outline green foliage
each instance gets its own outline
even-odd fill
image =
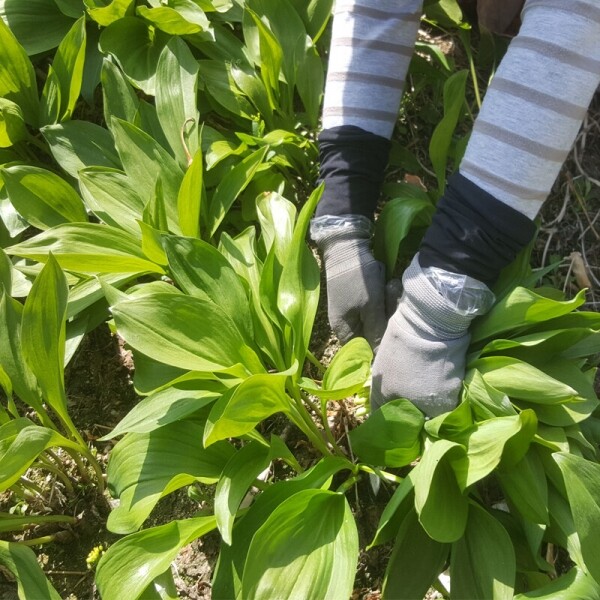
[[[216,529],[223,540],[213,583],[214,598],[350,597],[359,553],[358,531],[346,492],[367,473],[398,484],[382,515],[371,545],[394,544],[382,589],[385,598],[421,598],[449,565],[454,598],[596,597],[600,572],[597,536],[600,501],[598,400],[593,388],[596,355],[600,350],[600,317],[580,310],[583,292],[570,301],[555,291],[534,288],[527,255],[504,273],[497,287],[498,304],[474,325],[462,401],[454,410],[429,421],[404,398],[388,403],[348,434],[350,453],[329,430],[328,403],[368,395],[372,351],[362,338],[346,344],[315,380],[305,366],[316,362],[309,349],[319,297],[320,268],[304,239],[322,189],[312,190],[317,160],[315,141],[324,77],[321,49],[332,7],[331,0],[167,0],[32,0],[0,0],[0,279],[0,403],[0,490],[27,491],[24,475],[30,467],[54,473],[71,484],[53,457],[53,447],[71,454],[84,477],[89,463],[102,486],[100,469],[69,416],[63,369],[86,332],[105,319],[133,352],[140,401],[104,439],[117,439],[106,471],[109,491],[118,502],[106,527],[125,536],[108,549],[98,564],[96,582],[103,599],[156,597],[174,586],[169,566],[183,546]],[[472,97],[479,101],[467,28],[454,0],[426,3],[427,21],[463,30],[472,80],[434,45],[422,43],[411,67],[412,87],[400,123],[415,117],[430,128],[429,160],[434,180],[407,148],[393,151],[393,163],[429,182],[430,191],[404,183],[385,186],[390,199],[378,220],[374,249],[389,273],[414,252],[452,169],[458,165],[469,132]],[[214,488],[211,512],[144,529],[159,499],[196,482]],[[0,562],[17,576],[20,597],[57,597],[23,546],[1,542]],[[277,434],[281,423],[290,423],[312,448],[309,468]],[[548,543],[565,550],[576,567],[559,578],[545,558]],[[2,521],[2,531],[16,531],[28,516]]]

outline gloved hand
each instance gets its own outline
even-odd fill
[[[387,401],[398,398],[407,398],[428,416],[433,417],[453,409],[457,403],[465,371],[466,354],[470,340],[469,325],[475,317],[488,311],[494,303],[494,296],[487,286],[474,278],[434,268],[421,269],[417,255],[403,275],[403,293],[397,309],[389,322],[373,364],[372,373],[371,408],[373,412]]]
[[[374,258],[370,248],[372,222],[362,215],[352,215],[332,216],[326,215],[312,220],[311,225],[311,236],[322,252],[327,282],[328,314],[330,326],[342,344],[354,337],[360,336],[365,337],[375,351],[378,347],[386,327],[387,322],[385,310],[385,266]]]

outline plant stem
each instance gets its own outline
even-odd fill
[[[379,476],[381,478],[394,483],[400,484],[404,479],[391,473],[375,468],[373,468],[363,464],[358,465],[359,470],[372,474]]]
[[[481,99],[475,66],[470,43],[470,36],[467,32],[467,30],[461,29],[459,31],[459,36],[463,44],[468,60],[470,73],[473,84],[476,103],[479,110],[481,107]]]
[[[58,468],[51,463],[46,457],[40,456],[39,461],[31,466],[41,468],[50,472],[57,476],[63,483],[68,492],[71,493],[74,491],[73,485],[66,475]]]
[[[41,537],[20,541],[19,544],[26,546],[31,546],[54,542],[57,538],[56,534],[50,534],[52,535],[41,536]]]
[[[326,370],[325,366],[318,360],[310,350],[307,350],[307,352],[306,356],[310,363],[312,364],[318,369],[319,373],[324,373]]]

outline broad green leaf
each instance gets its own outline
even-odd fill
[[[0,148],[7,148],[22,140],[26,139],[27,135],[23,113],[19,105],[5,98],[0,97]],[[2,76],[0,71],[0,78]]]
[[[246,6],[244,14],[244,34],[247,41],[255,38],[258,42],[258,57],[255,53],[254,62],[260,66],[260,71],[272,109],[276,109],[279,105],[279,80],[284,60],[283,50],[277,39],[271,30],[262,21],[256,13]]]
[[[210,30],[210,22],[205,14],[197,4],[191,0],[170,0],[169,4],[173,6],[161,5],[154,8],[149,8],[142,5],[137,7],[137,13],[142,17],[154,25],[158,29],[163,31],[168,34],[175,36],[191,35],[201,33]]]
[[[457,598],[467,598],[474,600],[513,600],[515,577],[515,555],[513,546],[508,534],[501,524],[484,509],[473,502],[470,506],[467,526],[463,536],[453,544],[451,558],[452,595]]]
[[[553,456],[563,475],[567,494],[574,522],[581,546],[582,555],[589,573],[596,581],[600,580],[600,540],[597,534],[600,523],[600,465],[570,454],[556,452]]]
[[[33,67],[24,49],[16,39],[14,33],[13,25],[7,26],[2,17],[6,18],[6,2],[0,4],[0,97],[19,106],[28,124],[35,127],[38,123],[39,104],[36,78]]]
[[[124,231],[106,225],[91,223],[61,224],[20,244],[7,248],[5,252],[45,263],[50,251],[63,269],[84,273],[110,273],[145,272],[164,273],[160,266],[148,260],[140,250],[139,242]]]
[[[159,121],[171,148],[180,165],[184,167],[188,166],[188,156],[194,156],[199,148],[199,140],[198,131],[199,115],[196,105],[196,86],[198,71],[198,64],[185,42],[178,38],[172,38],[165,47],[160,55],[157,67],[156,108]]]
[[[480,372],[475,369],[469,369],[465,378],[465,396],[480,419],[484,420],[495,417],[508,416],[517,414],[507,395],[493,387],[485,381]]]
[[[185,369],[203,371],[223,371],[241,362],[250,372],[260,372],[264,370],[253,350],[245,344],[235,324],[219,306],[207,300],[183,295],[166,293],[156,293],[142,298],[120,302],[111,308],[120,335],[135,349],[160,362]]]
[[[529,451],[520,462],[505,469],[499,469],[496,474],[507,498],[524,518],[534,523],[548,523],[548,487],[542,462],[537,454]]]
[[[324,490],[304,490],[289,498],[277,507],[253,537],[245,564],[242,585],[242,597],[256,599],[349,597],[352,592],[358,555],[358,535],[354,519],[345,497],[341,494]]]
[[[179,233],[177,203],[177,197],[183,177],[183,172],[177,163],[165,149],[149,135],[137,127],[125,121],[113,118],[111,127],[115,139],[115,143],[125,171],[139,191],[140,196],[145,203],[155,194],[157,177],[161,182],[164,195],[166,213],[169,220],[169,226],[174,233]]]
[[[0,490],[5,491],[18,481],[40,454],[49,448],[58,447],[81,451],[81,447],[52,429],[35,425],[27,418],[18,418],[10,421],[0,427]]]
[[[333,0],[298,0],[290,0],[290,3],[297,12],[303,21],[307,31],[310,36],[315,42],[323,32],[328,22],[332,12]]]
[[[212,531],[216,526],[215,516],[201,516],[182,520],[175,520],[163,525],[140,531],[119,540],[111,546],[101,558],[96,571],[96,583],[102,598],[126,598],[133,600],[146,597],[143,593],[159,575],[169,569],[181,549],[196,539]]]
[[[200,218],[204,199],[206,195],[204,187],[203,176],[203,158],[202,151],[198,150],[193,157],[191,162],[183,178],[177,199],[178,221],[183,235],[195,238],[200,237]]]
[[[118,66],[114,64],[108,59],[104,59],[102,65],[101,78],[103,97],[104,118],[106,123],[110,123],[112,116],[128,122],[133,123],[139,106],[139,101],[132,87],[127,80]]]
[[[293,350],[293,359],[303,362],[310,338],[318,304],[320,280],[319,268],[305,241],[310,219],[323,192],[322,184],[311,195],[303,207],[297,220],[287,261],[284,265],[278,290],[277,303],[278,308],[289,324],[290,328],[287,334],[288,347]]]
[[[438,440],[425,449],[418,467],[418,474],[414,473],[415,497],[415,506],[419,515],[419,521],[430,537],[442,543],[457,541],[464,533],[469,512],[469,504],[464,493],[468,463],[465,447],[446,440]]]
[[[500,334],[518,328],[524,328],[565,315],[573,311],[585,302],[585,294],[583,290],[573,299],[569,301],[559,301],[541,296],[533,291],[522,287],[517,287],[494,306],[487,315],[477,321],[473,328],[471,342],[475,343],[490,337],[496,337]]]
[[[61,95],[62,91],[58,77],[52,66],[49,66],[47,75],[41,98],[39,119],[41,126],[60,122],[62,100]]]
[[[252,153],[238,164],[225,175],[213,193],[208,210],[208,217],[207,228],[209,237],[213,237],[222,221],[236,199],[250,182],[267,154],[268,147],[264,147]]]
[[[325,75],[323,67],[323,62],[316,48],[308,36],[305,39],[305,49],[301,60],[297,63],[296,82],[297,90],[306,110],[308,124],[312,127],[317,128],[325,81]]]
[[[66,120],[70,119],[80,94],[83,77],[86,45],[85,17],[81,17],[71,28],[59,45],[52,61],[52,67],[60,92],[60,104],[58,120]],[[51,115],[42,115],[41,119],[44,124],[57,122]],[[51,83],[55,80],[47,80]],[[44,88],[43,95],[47,90]]]
[[[249,377],[237,387],[224,394],[214,405],[210,413],[204,433],[204,445],[207,447],[217,441],[232,437],[238,437],[253,430],[256,425],[266,418],[278,412],[288,412],[291,401],[285,392],[285,384],[288,374],[256,374]]]
[[[233,455],[225,466],[215,490],[214,511],[221,537],[225,543],[231,545],[232,541],[232,531],[236,514],[245,495],[256,478],[268,465],[270,461],[270,449],[257,442],[250,442],[243,447]]]
[[[578,392],[572,387],[534,367],[528,363],[507,357],[486,357],[476,361],[470,365],[479,371],[487,384],[513,398],[524,400],[541,405],[558,404],[580,400]]]
[[[421,454],[421,434],[425,420],[422,412],[409,401],[404,399],[399,399],[385,404],[371,415],[366,421],[350,432],[350,440],[353,452],[363,461],[375,465],[397,467],[408,465]]]
[[[185,420],[172,423],[147,433],[130,433],[117,443],[111,454],[107,472],[109,490],[114,497],[120,500],[118,507],[111,512],[107,525],[108,529],[116,533],[131,533],[141,526],[160,498],[196,481],[213,484],[218,480],[225,465],[235,450],[226,442],[220,442],[204,450],[201,442],[204,425],[191,421]]]
[[[125,16],[111,23],[102,33],[100,39],[100,47],[103,53],[112,55],[132,83],[149,95],[156,95],[156,69],[160,55],[169,38],[163,33],[156,30],[139,18]]]
[[[101,439],[111,439],[129,432],[142,433],[147,433],[171,423],[185,419],[214,401],[220,396],[218,389],[220,384],[215,384],[212,389],[187,389],[175,386],[153,393],[136,404],[108,435]]]
[[[324,487],[328,487],[332,476],[342,470],[351,469],[351,464],[344,458],[329,456],[321,460],[314,466],[300,475],[292,479],[277,482],[268,488],[257,497],[245,516],[235,524],[233,531],[233,543],[231,547],[222,545],[213,583],[213,597],[218,598],[225,598],[234,597],[239,600],[243,600],[241,585],[242,576],[249,547],[256,532],[266,521],[277,507],[281,505],[285,500],[304,490]]]
[[[108,225],[123,229],[136,238],[140,236],[138,221],[143,212],[144,206],[136,187],[128,176],[120,170],[103,167],[86,167],[79,172],[80,190],[87,208],[93,212],[98,218]]]
[[[427,17],[440,24],[447,27],[454,27],[460,24],[463,18],[461,9],[457,0],[435,0],[425,2],[425,12]]]
[[[64,366],[66,310],[68,294],[68,286],[65,276],[55,258],[50,254],[47,262],[35,280],[24,306],[21,327],[21,342],[23,357],[36,378],[45,400],[60,417],[63,423],[70,424],[70,418],[68,414],[66,394],[64,383]]]
[[[449,545],[438,542],[429,537],[419,522],[414,508],[408,514],[403,521],[394,545],[393,551],[388,563],[382,589],[382,598],[389,598],[395,600],[412,600],[425,597],[431,585],[437,578],[443,569],[449,553]]]
[[[185,293],[205,300],[209,300],[218,305],[236,325],[240,333],[250,345],[253,340],[253,329],[246,291],[240,279],[222,253],[208,243],[198,239],[166,236],[163,243],[173,278]]]
[[[376,258],[385,264],[388,279],[392,277],[395,270],[401,245],[415,226],[426,226],[431,220],[434,208],[426,193],[418,190],[413,197],[409,196],[393,199],[386,203],[377,221],[374,236],[374,251]]]
[[[121,168],[120,160],[115,148],[112,137],[106,129],[91,122],[72,120],[61,124],[42,127],[41,131],[49,146],[53,156],[60,166],[72,177],[77,178],[79,170],[89,166],[100,166],[114,168]]]
[[[395,538],[403,521],[407,515],[414,506],[414,469],[404,478],[396,489],[392,497],[385,507],[381,515],[375,535],[373,540],[366,550],[389,541]]]
[[[88,218],[81,199],[72,186],[59,176],[48,170],[32,166],[22,165],[0,170],[0,176],[4,182],[9,199],[21,216],[38,229],[46,230],[62,223],[77,222],[86,222]]]
[[[133,7],[135,4],[135,0],[114,0],[106,2],[102,0],[83,0],[88,7],[87,11],[90,17],[100,25],[106,27],[119,20],[129,15],[133,12]]]
[[[526,600],[530,599],[545,600],[572,600],[576,599],[587,600],[600,600],[600,588],[594,579],[577,568],[572,568],[569,572],[559,577],[545,586],[530,592],[519,594],[514,597],[514,600]]]
[[[3,19],[30,56],[42,53],[56,47],[67,33],[73,24],[73,20],[62,13],[53,0],[28,0],[24,2],[12,0],[3,0],[0,4],[0,20]],[[40,32],[40,23],[44,24]]]
[[[518,415],[494,418],[479,423],[477,427],[468,437],[467,448],[468,465],[465,486],[467,487],[482,479],[494,470],[503,459],[506,468],[511,468],[523,458],[536,431],[537,421],[533,410],[525,410]]]
[[[39,600],[60,600],[60,596],[48,580],[38,562],[34,551],[30,548],[14,542],[0,541],[0,564],[14,575],[17,582],[18,596],[20,600],[34,599]]]
[[[373,358],[373,354],[369,344],[364,338],[355,338],[343,346],[336,354],[327,369],[323,377],[323,389],[327,391],[345,390],[345,397],[361,389],[364,385],[370,373],[370,365]]]
[[[427,434],[433,437],[449,439],[450,440],[460,442],[465,439],[469,432],[475,428],[471,412],[471,408],[468,402],[462,401],[459,405],[450,412],[444,413],[426,421],[424,427]]]
[[[294,225],[297,217],[296,206],[276,192],[270,192],[257,199],[257,215],[261,231],[261,240],[265,248],[266,255],[272,247],[280,269],[286,262],[293,236]]]
[[[519,402],[521,408],[531,407],[535,409],[539,420],[544,423],[561,427],[576,424],[586,420],[600,404],[594,388],[595,368],[582,373],[579,365],[574,361],[559,358],[545,364],[542,368],[546,374],[550,374],[563,384],[572,387],[579,395],[574,401],[561,404],[539,404]]]
[[[438,191],[440,196],[445,187],[448,162],[453,135],[460,118],[465,102],[465,87],[468,75],[468,70],[461,70],[450,76],[444,84],[444,116],[435,129],[431,137],[429,148],[430,159],[438,182]]]

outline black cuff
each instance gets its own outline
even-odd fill
[[[325,189],[316,211],[316,216],[351,214],[360,214],[372,219],[378,201],[391,146],[390,140],[354,126],[346,125],[323,130],[318,138],[320,158],[320,171],[319,182],[325,182]]]
[[[419,262],[422,267],[434,266],[453,272],[471,276],[491,287],[499,276],[501,270],[513,261],[517,255],[534,237],[536,230],[534,222],[523,214],[497,199],[457,172],[450,178],[444,194],[439,202],[431,224],[423,239],[419,254]]]

